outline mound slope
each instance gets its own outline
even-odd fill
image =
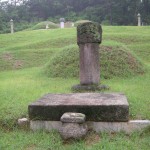
[[[32,27],[33,30],[44,29],[46,28],[46,25],[48,25],[49,29],[53,29],[58,28],[60,27],[56,24],[52,22],[48,21],[43,21],[45,22],[41,22]]]
[[[116,46],[118,47],[105,46],[101,46],[100,53],[99,52],[100,58],[100,63],[101,77],[107,79],[115,77],[126,77],[139,74],[143,74],[144,72],[144,70],[141,63],[139,62],[137,58],[135,58],[132,54],[128,52],[122,47]],[[49,63],[47,64],[45,68],[45,72],[48,77],[61,77],[65,78],[74,77],[79,77],[79,50],[77,46],[76,45],[72,45],[72,46],[65,47],[62,51],[53,56]]]

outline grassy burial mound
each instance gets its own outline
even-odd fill
[[[62,30],[60,29],[56,29],[54,30],[36,30],[19,32],[12,35],[9,34],[1,35],[0,40],[0,72],[2,71],[15,70],[34,67],[40,67],[45,65],[55,53],[59,52],[64,46],[74,44],[76,39],[75,36],[75,30],[73,29],[66,29]],[[71,35],[70,33],[71,30]]]
[[[48,21],[43,21],[45,22],[41,22],[32,27],[33,30],[44,29],[46,29],[46,25],[48,25],[49,29],[55,29],[60,27],[56,24],[52,22]]]
[[[136,57],[135,57],[130,53],[126,51],[123,47],[119,46],[114,47],[108,46],[101,46],[100,55],[100,61],[101,61],[100,65],[101,73],[101,77],[107,79],[115,77],[126,77],[134,75],[141,74],[144,72],[143,68],[141,64]],[[48,77],[61,77],[66,78],[75,77],[79,77],[79,50],[77,46],[76,45],[72,45],[67,47],[66,47],[60,52],[53,56],[50,61],[45,68],[45,71]]]

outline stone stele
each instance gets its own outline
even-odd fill
[[[83,85],[98,85],[100,81],[100,72],[99,47],[100,42],[101,44],[102,38],[102,29],[100,25],[100,24],[92,22],[88,22],[77,26],[77,43],[80,49],[80,84]]]

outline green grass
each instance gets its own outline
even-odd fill
[[[48,62],[52,55],[55,53],[60,51],[62,47],[67,46],[65,45],[70,45],[74,42],[75,44],[75,32],[73,36],[68,33],[70,33],[70,29],[64,29],[63,31],[59,29],[55,30],[40,31],[29,31],[19,32],[16,34],[12,35],[8,34],[4,34],[0,36],[0,69],[1,71],[21,68],[38,67],[43,65]],[[20,61],[21,62],[21,66],[15,67],[16,61]],[[67,33],[67,34],[64,38],[65,33]]]
[[[45,29],[46,27],[47,24],[49,28],[50,29],[54,29],[59,28],[59,25],[56,24],[52,22],[48,21],[43,21],[45,22],[41,22],[37,24],[31,28],[32,30]]]
[[[150,146],[149,142],[150,140],[150,131],[149,127],[146,131],[136,132],[130,135],[127,135],[123,133],[115,134],[110,134],[100,133],[97,138],[94,138],[92,134],[93,139],[88,139],[66,143],[63,142],[57,132],[45,133],[47,132],[35,132],[20,130],[16,124],[18,118],[24,117],[28,117],[27,108],[29,104],[47,93],[70,93],[72,85],[79,84],[79,78],[48,78],[43,72],[43,66],[55,56],[60,54],[65,47],[71,47],[76,44],[76,32],[75,27],[71,29],[64,29],[27,31],[19,32],[12,35],[10,34],[4,34],[0,35],[0,110],[0,150],[10,150],[14,149],[19,150],[28,150],[32,149],[39,150],[59,149],[70,150],[82,150],[86,149],[93,150],[107,150],[111,149],[118,150],[122,149],[125,150],[147,150]],[[149,97],[150,85],[150,43],[149,45],[150,37],[149,35],[150,27],[109,27],[105,26],[103,29],[103,40],[102,47],[122,47],[128,54],[128,52],[142,63],[144,69],[146,70],[144,74],[127,77],[119,77],[117,76],[112,79],[107,80],[102,78],[102,83],[110,86],[111,88],[109,92],[122,92],[126,94],[130,105],[130,119],[150,119],[150,101]]]
[[[20,150],[70,150],[123,150],[148,150],[148,149],[150,145],[149,141],[150,139],[150,133],[146,134],[144,134],[148,131],[146,130],[142,133],[143,132],[138,133],[134,133],[130,135],[125,135],[124,133],[114,134],[101,133],[101,134],[90,133],[87,138],[79,141],[75,141],[64,143],[63,142],[58,133],[53,131],[50,133],[42,132],[44,131],[36,132],[26,131],[14,130],[13,132],[11,131],[10,130],[9,135],[7,131],[6,133],[2,131],[0,135],[0,137],[3,137],[0,144],[0,149],[5,150],[13,150],[11,149]],[[10,144],[10,140],[12,144],[14,145]]]

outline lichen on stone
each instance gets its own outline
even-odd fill
[[[102,29],[100,24],[93,22],[87,22],[82,24],[81,24],[77,26],[77,42],[78,44],[93,43],[101,43],[102,39]]]

